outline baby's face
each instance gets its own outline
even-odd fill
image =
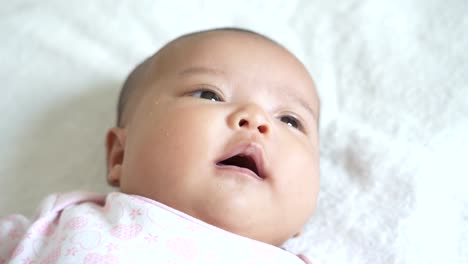
[[[155,78],[146,84],[147,90],[136,107],[131,120],[125,128],[113,128],[107,136],[116,138],[114,144],[122,144],[122,160],[109,166],[109,180],[119,185],[122,192],[144,196],[163,203],[225,230],[278,246],[300,231],[314,210],[319,187],[319,147],[317,123],[319,104],[313,81],[301,63],[285,50],[263,39],[248,34],[235,32],[211,32],[181,40],[164,51],[152,62]]]

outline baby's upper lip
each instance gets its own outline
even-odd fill
[[[227,150],[226,154],[221,157],[216,163],[216,165],[232,157],[239,156],[239,155],[250,158],[254,161],[258,172],[257,176],[262,180],[266,178],[266,175],[264,165],[264,151],[262,145],[256,142],[251,141],[239,144],[238,144],[231,148]]]

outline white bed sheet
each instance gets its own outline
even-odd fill
[[[31,215],[39,200],[50,192],[85,189],[103,192],[112,190],[105,185],[104,140],[106,129],[113,125],[115,105],[119,87],[129,70],[138,62],[172,38],[191,31],[222,26],[241,26],[262,32],[283,43],[301,58],[317,81],[323,105],[321,124],[322,180],[319,207],[303,236],[287,243],[288,248],[306,253],[316,263],[468,263],[468,52],[468,2],[464,0],[327,1],[309,0],[281,1],[141,1],[119,0],[91,1],[17,1],[0,2],[0,115],[0,217],[15,212]]]

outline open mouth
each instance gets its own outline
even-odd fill
[[[239,154],[224,160],[217,163],[218,166],[234,166],[247,169],[253,172],[257,177],[262,178],[259,173],[259,171],[256,163],[254,159],[247,155]]]

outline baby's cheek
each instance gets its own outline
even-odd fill
[[[309,153],[297,156],[290,164],[289,170],[291,179],[290,186],[291,190],[288,190],[288,192],[292,192],[292,200],[296,201],[297,206],[309,210],[314,205],[316,197],[318,193],[318,176],[319,172],[318,165],[318,159]]]

